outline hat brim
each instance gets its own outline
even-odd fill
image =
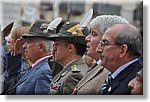
[[[67,41],[79,44],[87,46],[86,45],[85,36],[66,36],[60,33],[56,33],[58,34],[54,34],[50,36],[49,37],[50,40],[55,41],[58,39],[62,39]]]
[[[22,35],[22,39],[23,38],[36,37],[44,38],[48,39],[48,37],[47,36],[43,36],[31,34],[30,33],[26,33]]]
[[[22,35],[23,39],[25,37],[34,37],[35,35],[30,34],[26,33]]]
[[[64,35],[63,35],[59,33],[55,34],[51,34],[53,35],[49,36],[49,39],[54,41],[59,38],[61,39],[64,38],[69,37]]]

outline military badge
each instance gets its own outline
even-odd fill
[[[71,65],[72,72],[80,72],[80,71],[77,67],[77,65],[73,65],[72,67]]]
[[[42,30],[47,29],[48,25],[47,23],[43,23],[42,25],[41,23],[40,29]]]
[[[61,85],[61,83],[55,82],[51,85],[51,89],[57,90],[58,91],[60,89]]]

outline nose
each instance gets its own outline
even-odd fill
[[[22,49],[26,49],[27,48],[27,44],[25,42],[22,47],[24,48]]]
[[[99,43],[96,49],[96,52],[101,53],[103,52],[103,49],[100,43]]]
[[[85,39],[86,42],[90,42],[90,33]]]
[[[134,84],[132,79],[128,84],[128,86],[131,90],[132,89],[134,88]]]

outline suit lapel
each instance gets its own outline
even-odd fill
[[[37,69],[38,70],[44,63],[45,62],[47,61],[45,60],[44,60],[42,61],[38,64],[36,65],[27,72],[26,73],[26,74],[22,76],[20,80],[18,81],[17,85],[21,84],[22,83],[32,76],[32,74],[33,76]]]
[[[138,72],[141,68],[143,66],[138,62],[140,61],[137,61],[135,62],[130,65],[124,70],[113,80],[112,79],[112,83],[110,85],[111,88],[110,93],[114,90],[119,86],[121,81],[128,77],[128,75],[134,71]]]
[[[79,90],[84,85],[88,82],[93,79],[99,72],[103,70],[103,67],[101,65],[98,65],[95,68],[93,68],[93,70],[91,70],[92,72],[88,73],[85,78],[85,77],[79,82],[79,84],[78,83],[77,90]],[[93,73],[94,73],[94,74]],[[88,76],[88,77],[87,77]]]
[[[87,72],[88,73],[97,66],[99,65],[96,63],[95,63],[90,67],[89,68]]]

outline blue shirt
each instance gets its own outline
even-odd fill
[[[101,64],[101,60],[99,60],[96,62],[99,66]]]

